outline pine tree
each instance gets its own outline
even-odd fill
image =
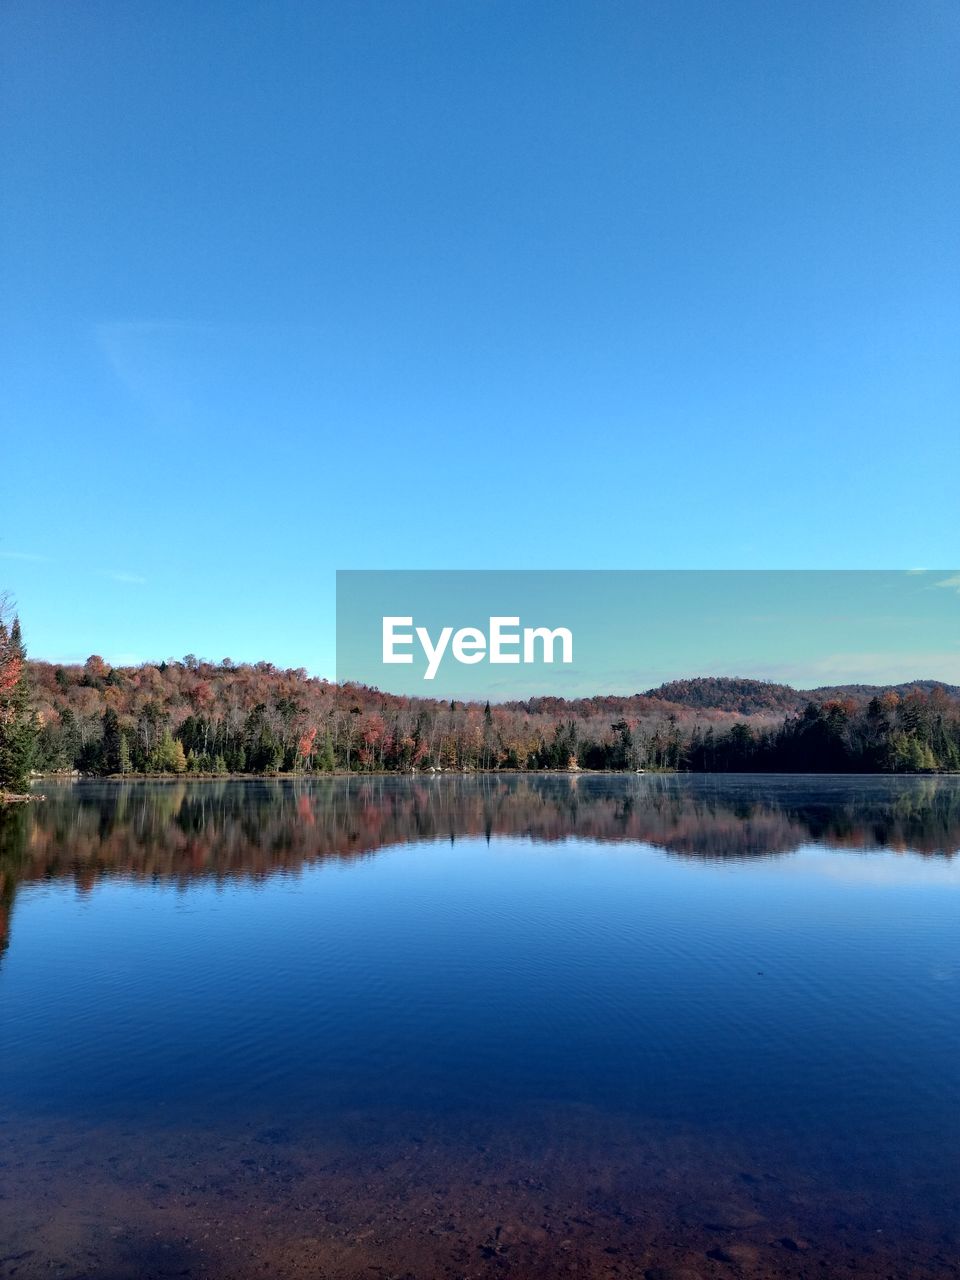
[[[26,654],[22,639],[19,619],[15,618],[9,634],[4,624],[0,621],[0,788],[15,792],[24,792],[28,789],[30,770],[33,762],[36,744],[36,727],[28,706],[29,696],[26,672]]]
[[[102,717],[102,767],[104,773],[110,775],[122,772],[121,767],[121,744],[123,737],[118,716],[114,708],[107,708]]]

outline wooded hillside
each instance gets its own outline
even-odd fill
[[[755,680],[712,677],[672,682],[642,694],[574,699],[540,697],[494,705],[397,696],[355,684],[338,686],[297,669],[280,670],[271,664],[208,663],[189,655],[184,660],[115,668],[96,656],[75,667],[28,661],[26,674],[37,730],[35,769],[78,769],[88,773],[348,771],[435,769],[603,769],[952,770],[960,768],[960,690],[932,680],[895,688],[803,691]]]

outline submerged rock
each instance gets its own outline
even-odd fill
[[[758,1248],[748,1244],[732,1243],[709,1251],[706,1257],[726,1264],[744,1269],[750,1269],[756,1267],[760,1259],[760,1252]]]
[[[687,1206],[683,1213],[684,1221],[699,1224],[710,1230],[722,1231],[739,1230],[759,1225],[765,1221],[764,1216],[754,1209],[734,1201],[725,1202],[699,1202]]]

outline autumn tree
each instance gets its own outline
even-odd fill
[[[297,747],[298,762],[302,762],[301,767],[310,768],[315,750],[317,731],[316,727],[312,727],[301,735]]]
[[[174,739],[169,730],[165,730],[150,757],[150,766],[154,771],[180,773],[185,772],[187,768],[187,762],[182,743],[178,739]]]

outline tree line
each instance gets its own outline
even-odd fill
[[[646,694],[566,700],[554,697],[494,704],[405,697],[354,684],[339,685],[267,663],[204,662],[190,655],[180,660],[116,668],[95,655],[80,666],[27,661],[18,621],[0,624],[0,788],[23,790],[31,772],[75,771],[100,776],[151,774],[187,775],[360,773],[447,770],[518,770],[940,772],[960,770],[960,697],[932,681],[912,688],[865,690],[843,696],[814,695],[805,699],[789,688],[756,681],[714,679],[680,682]]]

